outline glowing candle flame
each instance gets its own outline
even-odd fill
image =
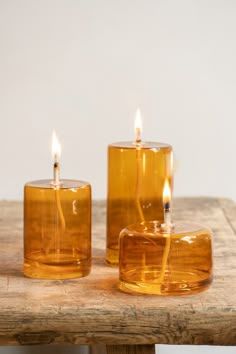
[[[141,137],[142,125],[142,121],[140,109],[138,108],[136,112],[135,123],[136,140],[137,143],[140,143],[141,141]]]
[[[166,179],[164,184],[163,195],[163,204],[164,206],[168,206],[169,207],[171,200],[171,191],[168,179]]]
[[[61,146],[60,144],[57,136],[55,130],[53,130],[52,139],[52,155],[55,161],[57,162],[61,154]]]

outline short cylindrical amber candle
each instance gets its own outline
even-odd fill
[[[91,185],[85,182],[70,180],[61,180],[59,186],[55,186],[50,180],[43,180],[26,183],[24,190],[24,275],[28,277],[50,279],[63,279],[81,277],[88,275],[91,268]]]
[[[113,266],[118,265],[118,239],[120,231],[127,225],[140,221],[163,220],[162,192],[165,180],[168,179],[171,187],[172,185],[172,175],[173,171],[172,164],[173,160],[172,147],[167,144],[152,142],[140,143],[124,142],[122,143],[115,143],[108,146],[108,183],[107,206],[107,226],[106,263]]]
[[[119,243],[120,250],[119,263],[119,288],[124,291],[135,294],[166,295],[177,295],[194,294],[202,291],[208,288],[212,281],[212,235],[210,229],[200,225],[188,223],[178,224],[168,232],[162,229],[159,222],[154,221],[152,222],[136,223],[127,227],[120,232]]]

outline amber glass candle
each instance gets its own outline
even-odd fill
[[[208,288],[212,281],[212,238],[211,231],[207,228],[201,225],[188,223],[178,224],[171,228],[167,231],[161,227],[159,222],[153,221],[134,224],[129,226],[122,230],[119,241],[120,245],[119,272],[119,286],[124,292],[155,295],[177,295],[194,294],[202,291]]]
[[[120,231],[127,225],[140,221],[163,220],[162,192],[165,179],[168,178],[170,185],[172,185],[172,159],[173,161],[172,147],[167,144],[152,142],[143,142],[124,142],[111,144],[108,148],[108,184],[107,207],[107,232],[106,263],[113,266],[118,265],[118,239]]]
[[[61,180],[59,185],[55,186],[50,180],[43,180],[26,183],[24,190],[24,274],[29,277],[35,278],[56,279],[62,279],[80,277],[88,275],[91,267],[91,188],[89,183],[85,182],[70,180]]]
[[[29,277],[35,278],[56,279],[62,279],[80,277],[88,275],[91,267],[91,187],[89,183],[80,181],[60,179],[60,168],[59,159],[61,152],[61,147],[56,134],[53,130],[52,141],[52,155],[54,160],[53,169],[53,180],[43,180],[30,182],[25,185],[24,192],[24,274]]]

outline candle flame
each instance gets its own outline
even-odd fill
[[[59,161],[58,160],[61,154],[61,146],[60,144],[57,136],[55,130],[53,130],[52,137],[52,155],[55,161]]]
[[[135,123],[136,140],[136,142],[141,142],[141,137],[142,125],[142,121],[140,109],[138,108],[136,112]]]
[[[171,191],[168,179],[166,179],[164,184],[163,193],[163,203],[164,205],[169,204],[170,204],[171,198]]]

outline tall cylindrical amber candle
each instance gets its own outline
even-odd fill
[[[62,279],[80,277],[88,275],[91,267],[91,185],[85,182],[70,180],[61,180],[57,186],[49,180],[42,180],[26,183],[24,190],[24,274],[29,277],[35,278],[54,279]]]
[[[127,225],[142,221],[158,220],[163,221],[162,192],[165,180],[168,179],[170,186],[172,186],[173,162],[173,158],[172,147],[167,144],[152,142],[123,142],[109,145],[108,150],[108,184],[107,207],[107,233],[106,260],[107,264],[114,266],[118,264],[118,239],[120,231]]]

